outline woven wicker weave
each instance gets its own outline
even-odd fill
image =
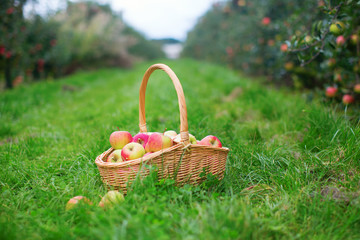
[[[137,175],[146,176],[149,172],[148,168],[143,168],[144,164],[157,166],[159,179],[168,178],[175,179],[178,185],[183,185],[184,183],[195,184],[200,183],[203,179],[199,176],[201,172],[211,173],[218,176],[220,179],[223,178],[227,156],[229,149],[224,147],[222,148],[192,144],[189,143],[189,139],[186,104],[182,87],[179,80],[173,71],[167,66],[163,64],[155,64],[148,68],[144,75],[139,94],[139,122],[140,132],[147,132],[145,114],[145,95],[147,83],[150,76],[156,69],[160,69],[164,71],[168,74],[172,81],[176,90],[178,98],[180,114],[180,128],[181,142],[171,147],[154,153],[141,158],[119,163],[110,163],[106,162],[107,157],[115,150],[112,147],[97,157],[95,161],[100,172],[103,182],[107,184],[108,188],[112,188],[127,192],[127,188],[136,177]]]

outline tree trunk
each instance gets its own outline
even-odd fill
[[[11,59],[9,58],[10,59],[5,59],[5,76],[6,84],[5,88],[8,89],[12,89],[13,87],[12,81],[11,78],[11,62],[10,64]]]

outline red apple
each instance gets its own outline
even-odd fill
[[[173,142],[171,138],[167,136],[163,135],[159,133],[152,133],[154,134],[150,135],[147,145],[145,147],[146,152],[156,152],[167,148],[172,146],[173,144]]]
[[[67,202],[65,209],[68,210],[72,209],[77,206],[77,204],[81,203],[85,203],[89,205],[92,205],[92,202],[88,199],[85,197],[81,196],[77,196],[72,198]]]
[[[140,133],[136,134],[133,138],[132,142],[136,142],[140,144],[145,148],[146,145],[148,141],[149,137],[149,135],[145,133]]]
[[[108,156],[107,161],[107,162],[114,163],[123,162],[123,160],[121,154],[122,150],[120,149],[118,149],[114,151]]]
[[[101,200],[99,203],[99,206],[103,208],[109,208],[122,202],[125,200],[124,195],[117,191],[109,191]]]
[[[360,84],[356,84],[354,87],[354,91],[357,93],[360,93]]]
[[[344,36],[341,35],[337,37],[336,39],[336,43],[339,47],[340,46],[344,45],[345,41],[345,40]]]
[[[353,103],[355,99],[354,98],[354,97],[348,94],[345,94],[342,99],[342,102],[346,105]]]
[[[124,146],[121,152],[122,159],[125,161],[131,160],[135,159],[140,158],[145,154],[145,150],[143,146],[141,144],[133,142],[131,142]]]
[[[335,87],[327,87],[326,90],[325,94],[326,96],[331,98],[336,96],[337,90],[337,88]]]
[[[264,17],[262,20],[262,24],[266,26],[270,24],[271,23],[271,19],[268,17]]]
[[[283,52],[287,52],[288,48],[287,44],[282,44],[280,48],[281,51]]]
[[[132,137],[130,133],[126,131],[116,131],[111,134],[109,139],[111,146],[115,149],[122,149],[124,146],[132,141]]]
[[[202,145],[217,147],[221,148],[222,146],[221,142],[220,141],[217,137],[210,135],[208,136],[207,136],[201,140],[199,144]]]

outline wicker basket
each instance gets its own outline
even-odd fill
[[[186,183],[193,184],[198,184],[204,179],[199,176],[202,172],[216,174],[220,179],[223,178],[227,156],[229,149],[224,147],[222,148],[194,144],[190,144],[189,139],[187,116],[187,110],[183,90],[179,80],[173,71],[167,66],[163,64],[155,64],[148,68],[144,75],[140,89],[139,96],[139,122],[140,132],[147,132],[145,116],[145,93],[149,77],[156,69],[160,69],[166,72],[172,80],[177,93],[180,112],[180,128],[181,142],[169,148],[154,153],[141,158],[119,163],[111,163],[105,162],[107,158],[114,150],[112,147],[97,157],[95,161],[97,165],[104,183],[110,188],[117,189],[125,193],[133,180],[138,176],[143,177],[149,173],[149,168],[143,167],[146,165],[155,165],[158,170],[158,175],[159,179],[168,178],[174,179],[178,185],[182,185]]]

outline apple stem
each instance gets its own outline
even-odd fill
[[[166,132],[167,128],[165,128],[163,132],[163,136],[165,132]]]
[[[117,129],[120,131],[119,127],[117,125]]]

